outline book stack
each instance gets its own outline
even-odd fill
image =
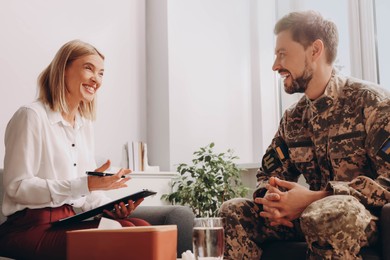
[[[159,167],[157,166],[149,166],[148,164],[147,151],[147,145],[145,142],[139,141],[132,141],[134,142],[129,142],[125,143],[124,148],[127,160],[126,159],[127,167],[130,169],[134,172],[139,172],[148,171],[159,172]]]

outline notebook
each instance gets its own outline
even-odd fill
[[[54,225],[66,225],[66,224],[78,222],[95,216],[99,214],[103,213],[104,210],[108,210],[110,211],[114,209],[114,205],[121,203],[119,202],[124,202],[127,207],[128,203],[128,200],[132,200],[135,201],[141,198],[145,198],[152,195],[155,195],[157,192],[145,189],[126,196],[113,201],[93,209],[65,218],[64,218],[52,223]]]

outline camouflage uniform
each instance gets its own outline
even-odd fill
[[[253,197],[263,197],[266,191],[265,186],[272,175],[288,181],[296,182],[302,173],[311,190],[326,190],[337,196],[330,196],[309,205],[299,219],[293,220],[294,228],[280,227],[271,227],[266,219],[258,217],[263,205],[256,205],[253,201],[242,199],[235,199],[224,203],[219,214],[226,219],[225,231],[226,235],[226,246],[225,255],[226,259],[259,259],[261,255],[261,243],[267,240],[282,239],[292,240],[305,238],[308,244],[308,259],[359,259],[360,248],[373,242],[377,234],[376,220],[378,211],[382,206],[390,201],[390,102],[388,93],[369,83],[345,77],[334,71],[324,94],[312,102],[305,95],[293,106],[286,110],[280,124],[278,131],[263,157],[262,166],[257,175],[257,188]]]

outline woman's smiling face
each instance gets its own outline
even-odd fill
[[[92,55],[86,55],[79,58],[73,61],[67,65],[65,72],[65,82],[67,91],[66,95],[66,99],[69,106],[73,107],[79,105],[81,101],[88,103],[94,99],[96,91],[98,90],[101,85],[104,71],[104,61],[97,53]]]

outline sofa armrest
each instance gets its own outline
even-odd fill
[[[383,206],[381,213],[380,221],[381,231],[381,237],[382,249],[383,259],[386,260],[390,260],[390,248],[388,244],[390,240],[390,203],[387,203],[387,204]]]
[[[192,250],[192,237],[193,223],[195,216],[191,209],[187,206],[173,205],[165,205],[163,206],[139,206],[131,215],[131,217],[140,218],[147,221],[153,225],[177,225],[178,234],[177,253],[177,257],[180,258],[182,253],[188,250]]]

